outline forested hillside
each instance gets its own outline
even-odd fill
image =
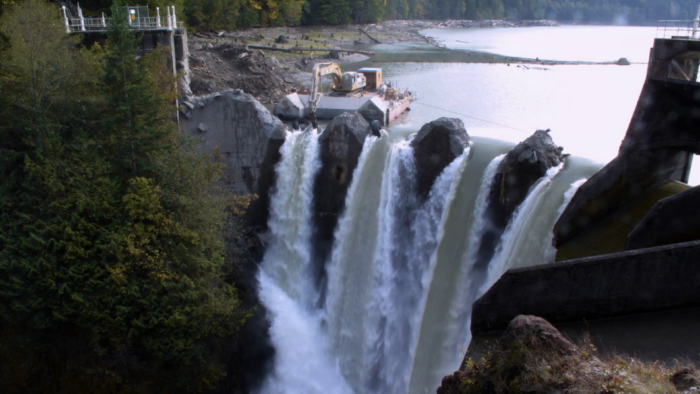
[[[243,28],[255,25],[270,26],[360,24],[399,19],[508,19],[513,20],[536,19],[550,19],[588,23],[619,24],[652,24],[661,19],[693,19],[698,3],[690,0],[538,0],[171,0],[156,0],[148,3],[152,7],[174,4],[191,27],[202,29],[230,29]],[[90,0],[80,2],[82,7],[95,11],[108,9],[112,0]]]
[[[686,20],[695,18],[698,3],[690,0],[617,0],[600,1],[596,0],[157,0],[147,2],[151,8],[175,5],[181,20],[185,20],[191,28],[207,30],[220,29],[238,29],[253,26],[277,26],[361,24],[400,19],[469,19],[473,20],[496,19],[521,20],[536,19],[551,19],[570,22],[609,24],[653,24],[662,19]],[[86,0],[79,2],[88,15],[110,10],[113,0]],[[22,0],[2,0],[0,4],[0,15],[3,10]]]
[[[25,0],[4,13],[0,20],[0,161],[0,393],[111,393],[198,392],[211,387],[227,373],[217,352],[246,318],[233,284],[228,278],[224,239],[226,196],[216,183],[222,166],[199,151],[198,141],[179,132],[174,122],[175,79],[166,67],[165,51],[155,51],[137,60],[137,37],[127,26],[125,9],[114,8],[105,47],[80,48],[79,38],[66,35],[56,7],[39,0]]]

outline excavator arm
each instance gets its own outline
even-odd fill
[[[326,63],[321,63],[315,64],[312,73],[312,82],[310,90],[310,96],[307,105],[309,112],[309,117],[310,117],[314,128],[317,128],[316,111],[317,103],[321,95],[319,91],[320,81],[323,76],[332,75],[334,86],[342,86],[342,72],[339,65],[334,62],[328,62]]]

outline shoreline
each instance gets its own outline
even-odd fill
[[[443,28],[459,28],[470,29],[547,27],[570,26],[613,26],[598,24],[587,24],[549,20],[526,20],[515,22],[500,20],[393,20],[367,25],[279,27],[271,28],[249,28],[245,30],[197,33],[192,34],[191,42],[197,44],[202,37],[207,41],[214,41],[217,45],[223,42],[233,42],[251,46],[250,50],[260,50],[271,54],[282,62],[293,63],[304,63],[331,60],[341,63],[351,63],[370,59],[371,55],[349,53],[355,51],[367,50],[371,45],[380,44],[394,45],[399,44],[427,44],[446,53],[451,53],[464,55],[449,62],[474,63],[505,63],[551,65],[628,65],[619,59],[601,62],[585,61],[567,61],[509,56],[466,49],[451,49],[432,38],[419,33],[424,30]]]
[[[623,59],[601,62],[579,61],[566,61],[508,56],[465,49],[451,49],[432,38],[419,33],[424,30],[438,28],[517,28],[562,26],[561,22],[549,20],[523,21],[517,23],[500,20],[475,21],[469,20],[395,20],[366,25],[255,28],[233,31],[205,32],[194,32],[188,37],[190,94],[198,96],[233,88],[242,88],[264,103],[274,103],[291,90],[301,88],[309,77],[305,75],[316,62],[334,61],[342,64],[357,63],[371,59],[376,62],[432,62],[506,64],[529,69],[544,69],[536,66],[571,65],[628,65]],[[407,51],[384,51],[378,44],[393,46],[408,45]]]

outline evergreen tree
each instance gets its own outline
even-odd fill
[[[169,118],[173,113],[174,81],[161,50],[137,59],[135,32],[128,30],[123,10],[115,5],[107,49],[76,49],[64,31],[55,8],[37,0],[27,0],[0,20],[1,30],[8,35],[10,44],[0,55],[0,113],[6,121],[0,125],[0,267],[0,391],[81,393],[108,392],[198,392],[211,387],[224,373],[211,346],[212,338],[229,336],[247,315],[240,310],[234,287],[223,282],[223,198],[215,183],[221,169],[197,149],[196,141],[179,133]]]

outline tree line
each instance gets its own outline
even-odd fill
[[[659,20],[684,20],[695,19],[697,3],[690,0],[617,0],[600,1],[596,0],[155,0],[148,3],[151,8],[175,5],[180,19],[185,21],[190,28],[201,30],[240,29],[255,26],[271,27],[280,26],[365,24],[388,20],[415,19],[435,20],[454,19],[487,20],[491,19],[522,20],[549,19],[570,22],[609,24],[653,25]],[[79,3],[89,14],[108,13],[114,0],[84,0]],[[0,16],[3,9],[8,8],[24,0],[0,0]]]
[[[690,0],[617,0],[600,1],[596,0],[177,0],[187,22],[191,27],[206,29],[234,29],[255,26],[337,25],[374,23],[386,20],[413,19],[441,20],[448,19],[464,19],[477,20],[500,19],[517,20],[548,19],[586,23],[617,24],[653,24],[662,19],[695,19],[697,3]]]

